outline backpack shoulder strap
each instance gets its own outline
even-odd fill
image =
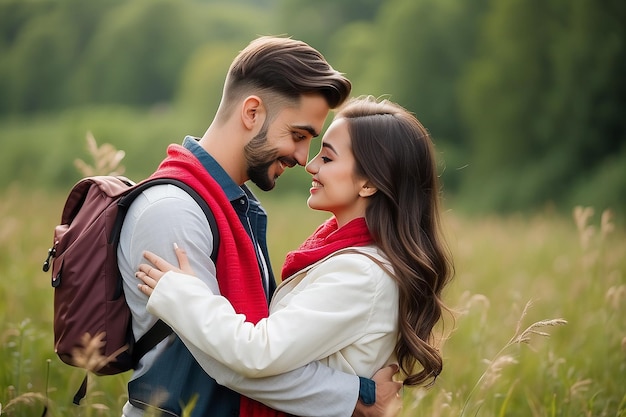
[[[169,178],[157,178],[140,183],[137,185],[125,196],[118,202],[119,209],[113,230],[109,242],[114,242],[118,240],[122,224],[128,210],[132,202],[142,193],[148,188],[156,185],[169,184],[174,185],[188,193],[196,202],[203,211],[207,219],[213,235],[213,248],[210,256],[215,264],[217,261],[217,254],[219,246],[219,234],[215,218],[210,208],[204,199],[190,186],[180,180]]]
[[[208,221],[213,237],[213,247],[210,257],[216,264],[220,238],[216,220],[209,206],[203,198],[191,187],[185,183],[179,180],[170,178],[158,178],[143,182],[134,187],[130,192],[119,201],[119,209],[114,229],[110,241],[113,242],[119,239],[119,235],[123,220],[132,202],[138,196],[149,187],[164,184],[169,184],[177,186],[186,192],[193,198],[203,211]],[[158,320],[153,327],[148,330],[140,339],[136,341],[132,349],[133,363],[137,364],[140,358],[153,348],[160,342],[172,333],[172,329],[166,324],[162,320]]]

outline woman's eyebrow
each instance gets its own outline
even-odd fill
[[[336,150],[331,144],[327,142],[323,142],[322,144],[322,148],[326,148],[333,152],[335,154],[337,154],[337,152]]]

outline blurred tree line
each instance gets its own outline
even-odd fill
[[[121,145],[134,165],[146,164],[146,159],[130,156],[146,146],[158,147],[149,136],[173,132],[158,121],[174,113],[170,121],[193,123],[201,135],[217,106],[226,69],[236,53],[258,34],[284,34],[303,40],[322,51],[334,67],[347,74],[354,84],[354,93],[388,97],[413,111],[431,132],[441,157],[441,170],[447,196],[467,209],[500,212],[541,208],[548,204],[567,210],[578,204],[626,209],[626,81],[626,3],[620,0],[315,0],[88,0],[0,0],[0,132],[3,149],[0,162],[0,186],[5,187],[15,175],[17,161],[46,167],[45,179],[62,178],[57,173],[71,169],[62,161],[67,148],[83,141],[84,133],[67,126],[61,129],[61,135],[73,134],[73,139],[58,139],[61,150],[28,142],[34,124],[48,131],[52,119],[74,121],[88,109],[121,106],[130,109],[118,130],[110,125],[119,118],[104,116],[107,122],[92,122],[127,138]],[[142,139],[129,125],[133,119],[160,126]],[[182,139],[181,133],[165,138],[156,160],[160,160],[165,144]],[[300,181],[285,181],[284,187],[302,188]],[[54,156],[57,164],[44,161]],[[143,108],[151,113],[133,113]]]

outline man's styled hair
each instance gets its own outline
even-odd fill
[[[320,52],[304,42],[283,37],[263,36],[252,41],[246,48],[241,51],[231,64],[225,82],[222,103],[224,113],[229,113],[230,108],[237,99],[255,90],[257,94],[263,92],[292,104],[296,104],[302,95],[318,94],[324,97],[330,108],[337,108],[347,99],[351,91],[351,83],[343,74],[333,69]]]

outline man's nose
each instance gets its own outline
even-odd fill
[[[295,152],[294,157],[297,161],[300,166],[306,166],[308,160],[308,156],[310,144],[310,140],[300,141],[302,142],[297,143]]]

